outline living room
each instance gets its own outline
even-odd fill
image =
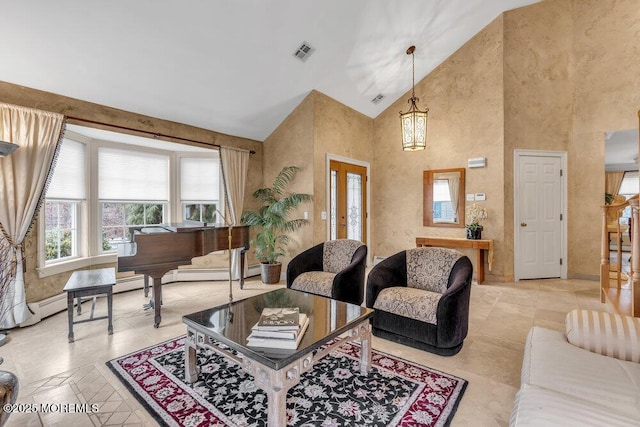
[[[637,128],[639,54],[635,43],[640,18],[636,1],[594,2],[548,0],[501,13],[422,79],[416,81],[415,89],[421,107],[429,107],[428,144],[426,151],[402,152],[397,112],[406,110],[410,92],[405,92],[375,117],[366,116],[316,89],[304,94],[289,115],[263,141],[226,134],[73,98],[73,91],[53,93],[29,87],[2,70],[0,88],[3,102],[55,112],[87,121],[93,121],[148,132],[236,147],[257,152],[250,157],[246,204],[250,209],[255,202],[249,197],[253,190],[270,182],[285,164],[303,166],[292,189],[313,195],[314,203],[308,214],[310,225],[297,232],[288,258],[328,238],[322,213],[327,210],[326,181],[327,154],[370,164],[369,257],[384,257],[415,246],[415,238],[425,235],[464,237],[464,229],[423,226],[423,170],[465,168],[469,158],[485,157],[486,167],[466,170],[466,193],[485,193],[488,214],[482,237],[494,240],[495,261],[487,277],[487,286],[475,286],[471,307],[471,331],[476,331],[475,343],[467,343],[466,353],[443,360],[396,346],[396,354],[454,374],[464,361],[478,363],[454,422],[473,422],[472,410],[494,404],[501,408],[489,413],[479,425],[506,424],[518,383],[513,374],[518,371],[527,330],[534,324],[549,323],[557,330],[570,307],[608,309],[598,299],[600,254],[605,132]],[[515,149],[567,152],[566,280],[515,281],[514,154]],[[29,304],[60,294],[70,272],[40,278],[37,272],[37,235],[33,232],[27,239],[25,284]],[[57,356],[71,362],[56,362],[40,376],[26,376],[33,382],[87,362],[92,349],[78,347],[81,357],[65,347]],[[166,326],[154,331],[153,343],[184,333],[178,312],[167,315]],[[23,330],[42,328],[51,322],[60,337],[59,347],[66,346],[64,314]],[[496,367],[490,380],[480,365],[484,357],[490,361],[502,360],[512,368],[506,372]],[[136,349],[129,346],[137,337],[128,336],[126,350],[112,343],[102,356],[115,357]],[[137,302],[116,299],[116,315],[127,317],[124,308],[139,309]],[[149,323],[140,312],[127,327],[149,329]],[[96,325],[94,346],[104,346],[102,326]],[[482,397],[495,386],[496,402]],[[396,77],[408,81],[410,68],[403,69]],[[18,340],[23,331],[11,332],[9,345]],[[3,354],[6,369],[11,370],[12,357]],[[475,375],[482,377],[480,390],[473,387]],[[185,301],[184,315],[194,305]],[[418,50],[428,48],[415,39]],[[176,288],[168,294],[187,292]],[[194,296],[204,291],[197,286]],[[402,56],[408,44],[399,48]],[[35,335],[44,340],[48,333]],[[16,356],[28,352],[24,347]]]

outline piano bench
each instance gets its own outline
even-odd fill
[[[112,308],[113,302],[112,291],[115,284],[115,268],[104,268],[100,269],[76,271],[72,273],[63,290],[67,292],[69,331],[68,339],[70,343],[74,341],[73,324],[82,323],[95,320],[108,319],[108,334],[113,335],[112,316]],[[78,305],[78,314],[81,314],[80,303],[91,298],[82,298],[85,297],[94,297],[90,316],[88,319],[73,321],[74,299],[77,299]],[[95,303],[95,296],[103,295],[107,297],[108,312],[107,316],[94,317],[93,314]]]

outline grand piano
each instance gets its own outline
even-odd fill
[[[194,222],[187,222],[176,224],[162,224],[157,226],[137,227],[132,231],[131,242],[118,245],[118,272],[132,271],[138,274],[143,274],[153,279],[153,298],[151,304],[155,310],[154,327],[158,328],[161,321],[162,288],[161,279],[163,275],[181,265],[191,264],[192,258],[216,251],[229,249],[229,228],[225,226],[217,226]],[[242,248],[240,260],[240,289],[244,283],[244,269],[246,252],[249,248],[249,226],[233,226],[231,230],[231,249]]]

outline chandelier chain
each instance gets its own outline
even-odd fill
[[[412,98],[415,98],[415,58],[413,50],[411,54],[412,56]]]

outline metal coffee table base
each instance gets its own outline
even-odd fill
[[[311,370],[316,362],[326,356],[336,347],[347,342],[361,341],[360,372],[365,376],[371,368],[371,334],[368,318],[363,321],[347,331],[346,336],[336,338],[335,342],[314,353],[310,352],[299,359],[280,369],[273,369],[240,354],[235,354],[219,347],[216,341],[211,337],[190,328],[187,329],[187,338],[185,346],[185,380],[190,383],[197,381],[198,373],[196,354],[197,347],[210,349],[239,365],[246,372],[254,377],[255,384],[266,392],[268,397],[268,426],[286,426],[286,397],[288,390],[300,382],[301,375]]]

